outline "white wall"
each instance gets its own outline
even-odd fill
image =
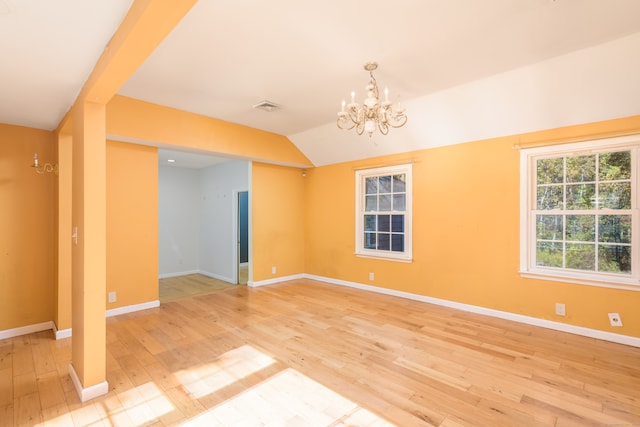
[[[159,234],[159,277],[167,277],[196,272],[199,268],[198,263],[200,224],[201,189],[200,174],[199,170],[193,169],[160,166],[158,173],[158,190],[159,208],[158,212]]]
[[[248,176],[248,162],[240,161],[230,161],[204,169],[201,173],[201,180],[203,200],[203,207],[201,212],[200,257],[199,267],[202,273],[233,283],[237,264],[235,253],[237,245],[237,239],[233,225],[234,216],[237,217],[236,202],[234,191],[247,191],[249,187]]]
[[[159,172],[159,277],[168,277],[197,272],[229,282],[233,282],[236,265],[234,255],[236,240],[232,227],[235,210],[234,191],[246,191],[249,187],[249,163],[244,161],[229,161],[202,169],[195,169],[160,166]]]

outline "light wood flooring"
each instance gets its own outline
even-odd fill
[[[640,426],[640,349],[373,293],[304,280],[256,288],[236,287],[197,296],[180,298],[149,310],[107,319],[107,365],[108,395],[80,404],[68,374],[72,339],[54,340],[50,331],[0,341],[0,426],[37,425],[74,426],[390,426],[495,427],[550,426],[561,427],[596,426],[623,427]]]
[[[161,303],[175,300],[179,298],[204,294],[230,288],[236,286],[227,282],[200,274],[190,274],[179,276],[159,279],[159,298]]]

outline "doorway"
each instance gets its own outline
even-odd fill
[[[246,285],[248,281],[249,259],[249,236],[248,191],[239,191],[237,201],[238,223],[237,247],[238,271],[237,269],[238,284]]]

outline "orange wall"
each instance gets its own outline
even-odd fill
[[[252,243],[253,281],[269,280],[274,278],[304,273],[304,179],[300,169],[253,162],[252,167],[251,213],[252,217]],[[276,274],[272,274],[272,266],[276,266]]]
[[[55,281],[55,238],[54,227],[55,209],[54,196],[57,177],[51,173],[39,175],[30,166],[33,162],[33,154],[37,151],[41,162],[54,161],[55,145],[53,135],[49,132],[22,127],[0,124],[0,331],[53,320]]]
[[[107,292],[116,292],[117,299],[115,303],[106,303],[108,309],[154,301],[158,299],[158,164],[156,148],[107,140]]]
[[[519,273],[519,151],[513,148],[514,144],[566,138],[583,138],[588,136],[640,130],[640,116],[630,118],[463,144],[312,169],[308,172],[305,199],[305,273],[386,288],[596,329],[640,337],[640,292],[618,290],[520,278]],[[413,248],[414,262],[410,264],[361,258],[354,256],[354,226],[355,168],[396,162],[401,160],[413,161]],[[621,328],[609,327],[607,312],[619,312],[625,325]],[[566,303],[567,317],[559,317],[554,314],[556,302]],[[368,281],[369,272],[375,272],[375,281]]]
[[[121,96],[115,96],[107,105],[107,133],[142,143],[172,145],[184,148],[200,150],[227,155],[233,157],[288,165],[311,166],[310,161],[284,136],[174,109]]]

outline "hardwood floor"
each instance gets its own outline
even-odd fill
[[[172,301],[179,298],[204,294],[230,288],[238,285],[236,285],[200,274],[191,274],[179,276],[159,279],[159,298],[162,303]]]
[[[640,426],[640,349],[373,293],[304,280],[257,288],[235,287],[208,294],[178,299],[154,309],[107,319],[107,369],[109,394],[83,404],[79,403],[66,368],[71,358],[71,339],[55,341],[50,331],[0,341],[0,426],[37,425],[74,426],[258,426],[488,426],[545,426],[566,427],[589,426]]]

